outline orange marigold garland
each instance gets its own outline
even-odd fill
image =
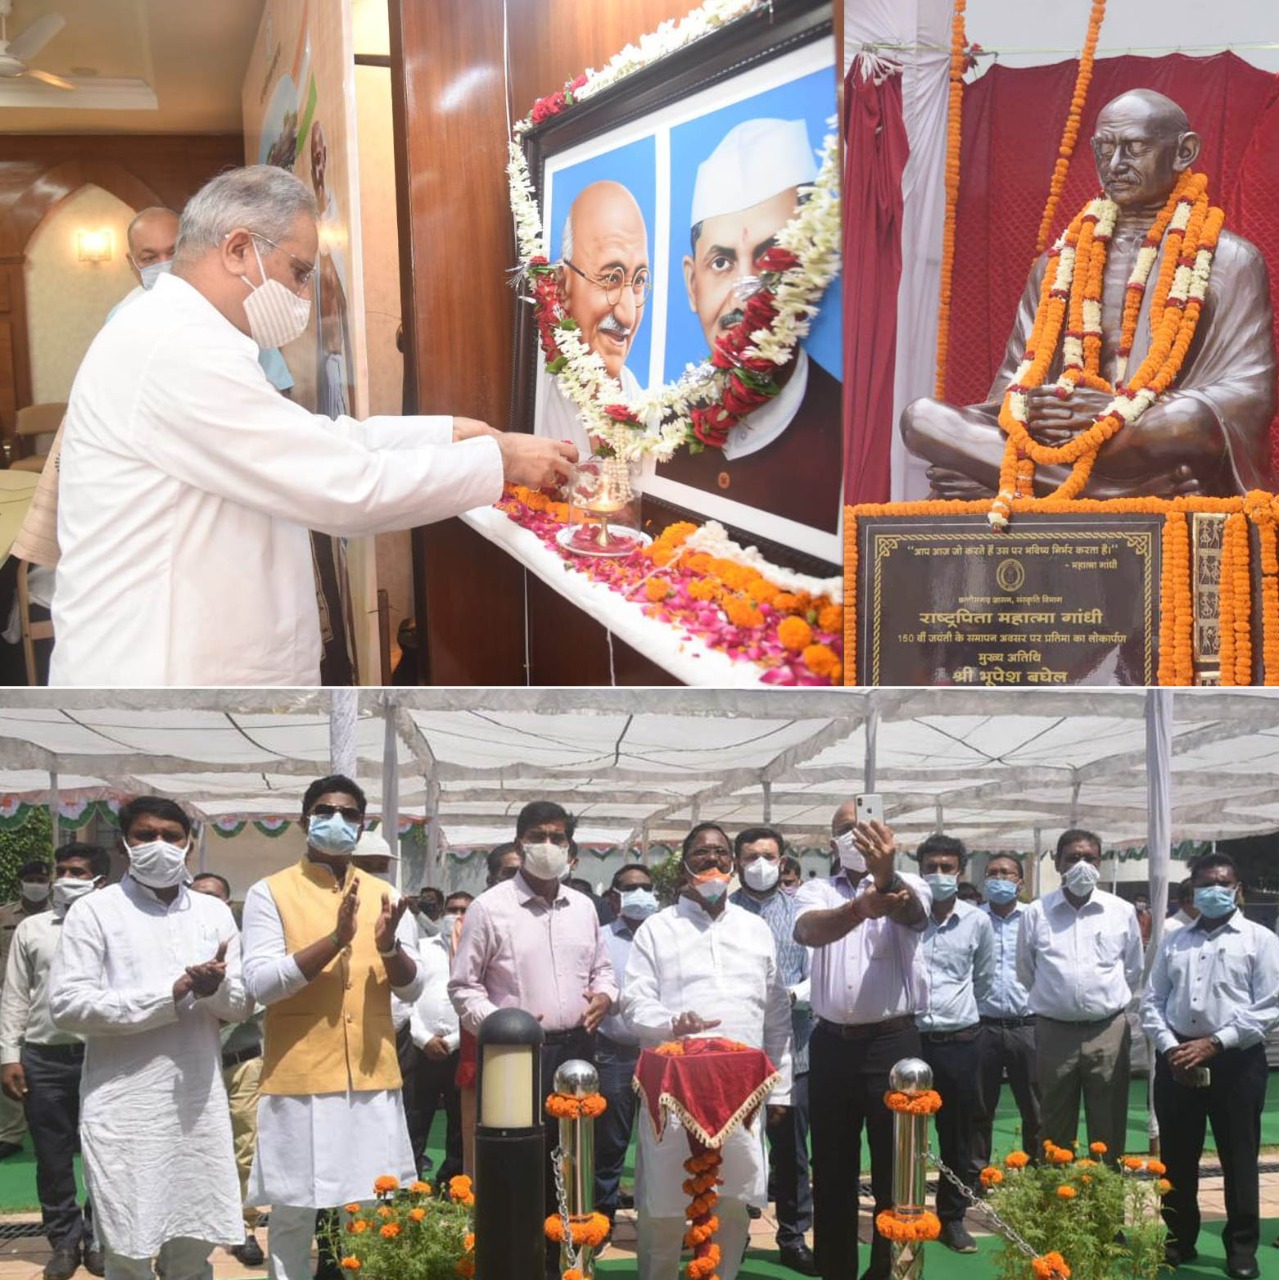
[[[964,17],[966,0],[955,0],[952,24],[952,39],[950,56],[947,154],[945,170],[945,203],[940,288],[935,391],[937,399],[944,399],[948,354],[955,244],[955,230],[960,171],[962,127],[963,76],[967,65],[967,43]]]
[[[925,1242],[936,1240],[940,1235],[941,1223],[935,1214],[927,1211],[908,1217],[900,1217],[892,1210],[886,1210],[875,1216],[876,1231],[887,1239],[895,1243]]]
[[[889,1091],[884,1096],[885,1105],[894,1112],[913,1115],[932,1115],[941,1109],[943,1103],[940,1093],[931,1089],[909,1094],[902,1091]]]
[[[1277,538],[1276,515],[1273,501],[1266,495],[1254,493],[1245,498],[1245,509],[1249,519],[1257,530],[1261,581],[1263,662],[1262,667],[1263,683],[1268,686],[1279,685],[1279,542]]]
[[[1037,236],[1036,253],[1042,252],[1048,241],[1058,204],[1064,188],[1070,164],[1078,137],[1093,71],[1094,58],[1105,10],[1105,0],[1093,0],[1087,33],[1081,55],[1070,106],[1051,180],[1049,194]]]
[[[1037,1280],[1069,1280],[1072,1271],[1060,1252],[1054,1251],[1032,1259],[1032,1271]]]
[[[1249,685],[1252,677],[1250,548],[1247,518],[1237,511],[1227,517],[1223,537],[1220,585],[1220,654],[1221,682],[1223,686]]]
[[[690,1197],[687,1212],[690,1226],[684,1238],[684,1244],[692,1250],[693,1255],[685,1270],[687,1280],[718,1280],[716,1272],[721,1256],[720,1248],[713,1239],[720,1223],[713,1212],[719,1198],[715,1188],[720,1183],[719,1172],[723,1158],[719,1151],[700,1147],[690,1135],[690,1144],[694,1146],[694,1152],[683,1164],[689,1176],[683,1183],[683,1191]]]
[[[569,1219],[573,1245],[578,1248],[588,1247],[595,1249],[599,1248],[607,1238],[610,1232],[608,1218],[600,1213],[592,1213],[588,1215]],[[558,1245],[563,1242],[563,1221],[557,1214],[546,1217],[544,1226],[546,1237]]]
[[[845,601],[844,618],[844,668],[846,685],[856,685],[858,680],[857,671],[856,625],[857,619],[856,603],[858,586],[858,523],[853,507],[846,507],[845,513],[844,556],[845,575],[844,596]]]
[[[556,1119],[570,1119],[593,1118],[603,1114],[607,1107],[606,1098],[597,1092],[580,1097],[558,1093],[552,1093],[546,1099],[545,1108],[548,1115]]]
[[[1194,683],[1192,636],[1194,619],[1192,597],[1189,529],[1186,513],[1175,511],[1165,515],[1162,543],[1160,646],[1158,679],[1161,686],[1188,686]]]

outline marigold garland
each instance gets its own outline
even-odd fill
[[[599,1212],[581,1217],[574,1217],[570,1219],[572,1243],[575,1247],[599,1248],[607,1238],[610,1232],[610,1225],[607,1217]],[[546,1237],[558,1245],[563,1242],[563,1219],[558,1215],[551,1215],[546,1218],[544,1226]]]
[[[545,1107],[547,1114],[556,1119],[571,1119],[594,1118],[602,1115],[607,1108],[606,1098],[597,1092],[580,1097],[558,1093],[551,1093],[546,1100]]]
[[[949,95],[947,125],[947,153],[945,169],[945,198],[936,361],[935,396],[944,400],[948,356],[955,246],[955,231],[960,172],[960,160],[962,133],[963,76],[967,65],[967,42],[965,24],[966,0],[955,0],[953,17],[949,72]]]
[[[1227,516],[1223,537],[1220,584],[1220,660],[1222,686],[1237,686],[1250,685],[1252,678],[1250,546],[1247,519],[1243,514],[1236,512]]]
[[[687,1212],[690,1225],[683,1242],[694,1253],[685,1270],[686,1280],[717,1280],[716,1272],[721,1256],[720,1247],[713,1241],[720,1222],[713,1212],[719,1197],[714,1189],[719,1183],[719,1173],[722,1163],[721,1151],[702,1147],[698,1143],[683,1165],[690,1177],[683,1183],[683,1191],[690,1197]],[[688,1041],[659,1046],[659,1050],[683,1043],[708,1043],[704,1041]],[[735,1049],[747,1047],[725,1039],[722,1043]]]
[[[942,1224],[935,1214],[927,1211],[908,1218],[899,1216],[892,1210],[886,1210],[875,1216],[876,1230],[884,1237],[895,1243],[925,1242],[939,1239]]]
[[[908,1093],[901,1091],[890,1091],[884,1094],[885,1105],[894,1112],[912,1115],[932,1115],[939,1111],[943,1104],[941,1095],[937,1091],[929,1089],[914,1093]]]
[[[1047,1254],[1032,1259],[1032,1270],[1037,1280],[1069,1280],[1071,1270],[1062,1255],[1055,1250]]]
[[[661,1056],[694,1056],[711,1052],[738,1052],[747,1051],[751,1046],[722,1037],[692,1037],[660,1043],[654,1051]],[[719,1163],[717,1159],[710,1164]]]
[[[1250,522],[1257,529],[1261,579],[1262,613],[1263,681],[1268,686],[1279,685],[1279,539],[1274,505],[1259,494],[1249,494],[1245,500],[1245,510]]]
[[[1093,0],[1086,37],[1080,59],[1070,105],[1051,179],[1048,199],[1043,214],[1036,241],[1036,254],[1041,253],[1047,244],[1059,201],[1064,189],[1069,168],[1080,129],[1093,72],[1093,66],[1100,30],[1105,13],[1105,0]]]

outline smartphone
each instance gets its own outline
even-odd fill
[[[857,794],[854,800],[856,821],[866,823],[875,822],[884,823],[884,816],[883,797],[879,794]]]
[[[1188,1073],[1190,1077],[1190,1081],[1193,1087],[1204,1088],[1210,1087],[1211,1083],[1211,1072],[1209,1067],[1205,1066],[1200,1066],[1191,1069]]]

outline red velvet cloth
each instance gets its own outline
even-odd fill
[[[1076,61],[1024,68],[996,66],[965,89],[952,313],[946,399],[957,404],[983,403],[1001,359],[1035,253],[1035,240],[1076,75]],[[1226,211],[1226,227],[1255,244],[1267,261],[1273,294],[1279,294],[1279,77],[1260,70],[1230,52],[1202,58],[1174,54],[1156,58],[1129,56],[1097,60],[1077,145],[1052,231],[1055,236],[1099,189],[1089,142],[1099,109],[1127,88],[1147,87],[1165,94],[1181,105],[1204,143],[1196,168],[1208,174],[1210,199]]]
[[[655,1131],[662,1132],[668,1110],[673,1110],[693,1138],[709,1149],[718,1149],[741,1124],[748,1123],[777,1081],[778,1074],[765,1053],[758,1049],[719,1050],[713,1040],[684,1040],[685,1054],[668,1056],[644,1049],[635,1068],[634,1083],[647,1108]]]
[[[883,503],[889,500],[898,289],[901,270],[902,175],[909,152],[902,111],[901,75],[889,76],[881,85],[864,79],[855,61],[845,83],[846,125],[843,268],[845,296],[844,349],[844,491],[846,503]]]

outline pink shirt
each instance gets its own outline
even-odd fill
[[[480,1023],[497,1008],[519,1007],[542,1019],[543,1031],[563,1031],[579,1026],[585,1014],[590,995],[606,994],[612,1002],[618,997],[616,983],[594,904],[587,896],[561,885],[552,905],[533,890],[520,872],[486,891],[473,901],[466,914],[449,982],[448,992],[465,1030],[477,1034]]]

